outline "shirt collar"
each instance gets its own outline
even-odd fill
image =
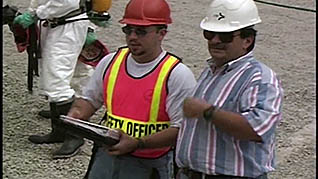
[[[227,65],[231,66],[233,64],[239,61],[248,57],[252,57],[253,55],[253,51],[251,51],[246,54],[234,60],[227,63]]]
[[[244,55],[223,65],[223,66],[218,69],[217,70],[213,59],[213,58],[208,59],[207,62],[210,67],[211,67],[212,73],[214,73],[221,70],[225,72],[225,73],[229,71],[234,68],[233,64],[235,64],[235,63],[243,60],[247,58],[249,58],[253,56],[253,50],[251,50],[251,51]]]

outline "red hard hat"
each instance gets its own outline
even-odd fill
[[[168,3],[164,0],[130,0],[126,7],[124,17],[119,22],[123,24],[138,25],[144,26],[151,25],[171,24],[172,22],[170,15],[170,9]]]

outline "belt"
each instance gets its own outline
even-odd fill
[[[184,168],[180,169],[182,170],[181,172],[186,175],[189,179],[265,179],[267,178],[267,174],[264,174],[255,178],[249,177],[232,176],[230,175],[213,175],[203,174],[205,173],[195,171],[190,169]]]
[[[54,28],[60,25],[63,25],[67,23],[73,22],[79,20],[89,20],[86,18],[82,19],[78,19],[68,20],[67,19],[77,16],[84,13],[85,11],[85,9],[81,8],[79,9],[77,9],[71,12],[64,16],[58,18],[48,19],[43,19],[44,21],[43,26],[46,27]]]

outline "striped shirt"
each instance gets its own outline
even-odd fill
[[[178,166],[182,168],[187,168],[207,174],[212,175],[219,174],[250,177],[256,177],[260,175],[274,170],[275,164],[275,130],[278,123],[281,119],[283,91],[280,81],[274,72],[268,67],[254,58],[252,51],[236,60],[226,64],[218,70],[214,70],[213,59],[208,60],[210,66],[203,71],[198,80],[198,83],[193,94],[194,97],[204,99],[210,104],[214,105],[223,110],[239,113],[246,119],[254,130],[262,139],[263,143],[239,140],[215,127],[212,123],[202,119],[184,119],[179,132],[176,151],[176,161]]]

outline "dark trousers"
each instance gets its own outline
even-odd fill
[[[173,155],[172,151],[158,158],[154,159],[146,159],[135,157],[130,155],[114,156],[108,155],[106,151],[103,148],[96,145],[94,149],[90,163],[86,174],[85,179],[104,179],[108,178],[129,179],[133,178],[144,179],[171,179],[173,175]]]
[[[187,169],[179,169],[177,176],[177,179],[267,179],[267,175],[266,173],[262,175],[255,178],[249,177],[232,176],[228,175],[207,175],[200,172],[195,171]]]

